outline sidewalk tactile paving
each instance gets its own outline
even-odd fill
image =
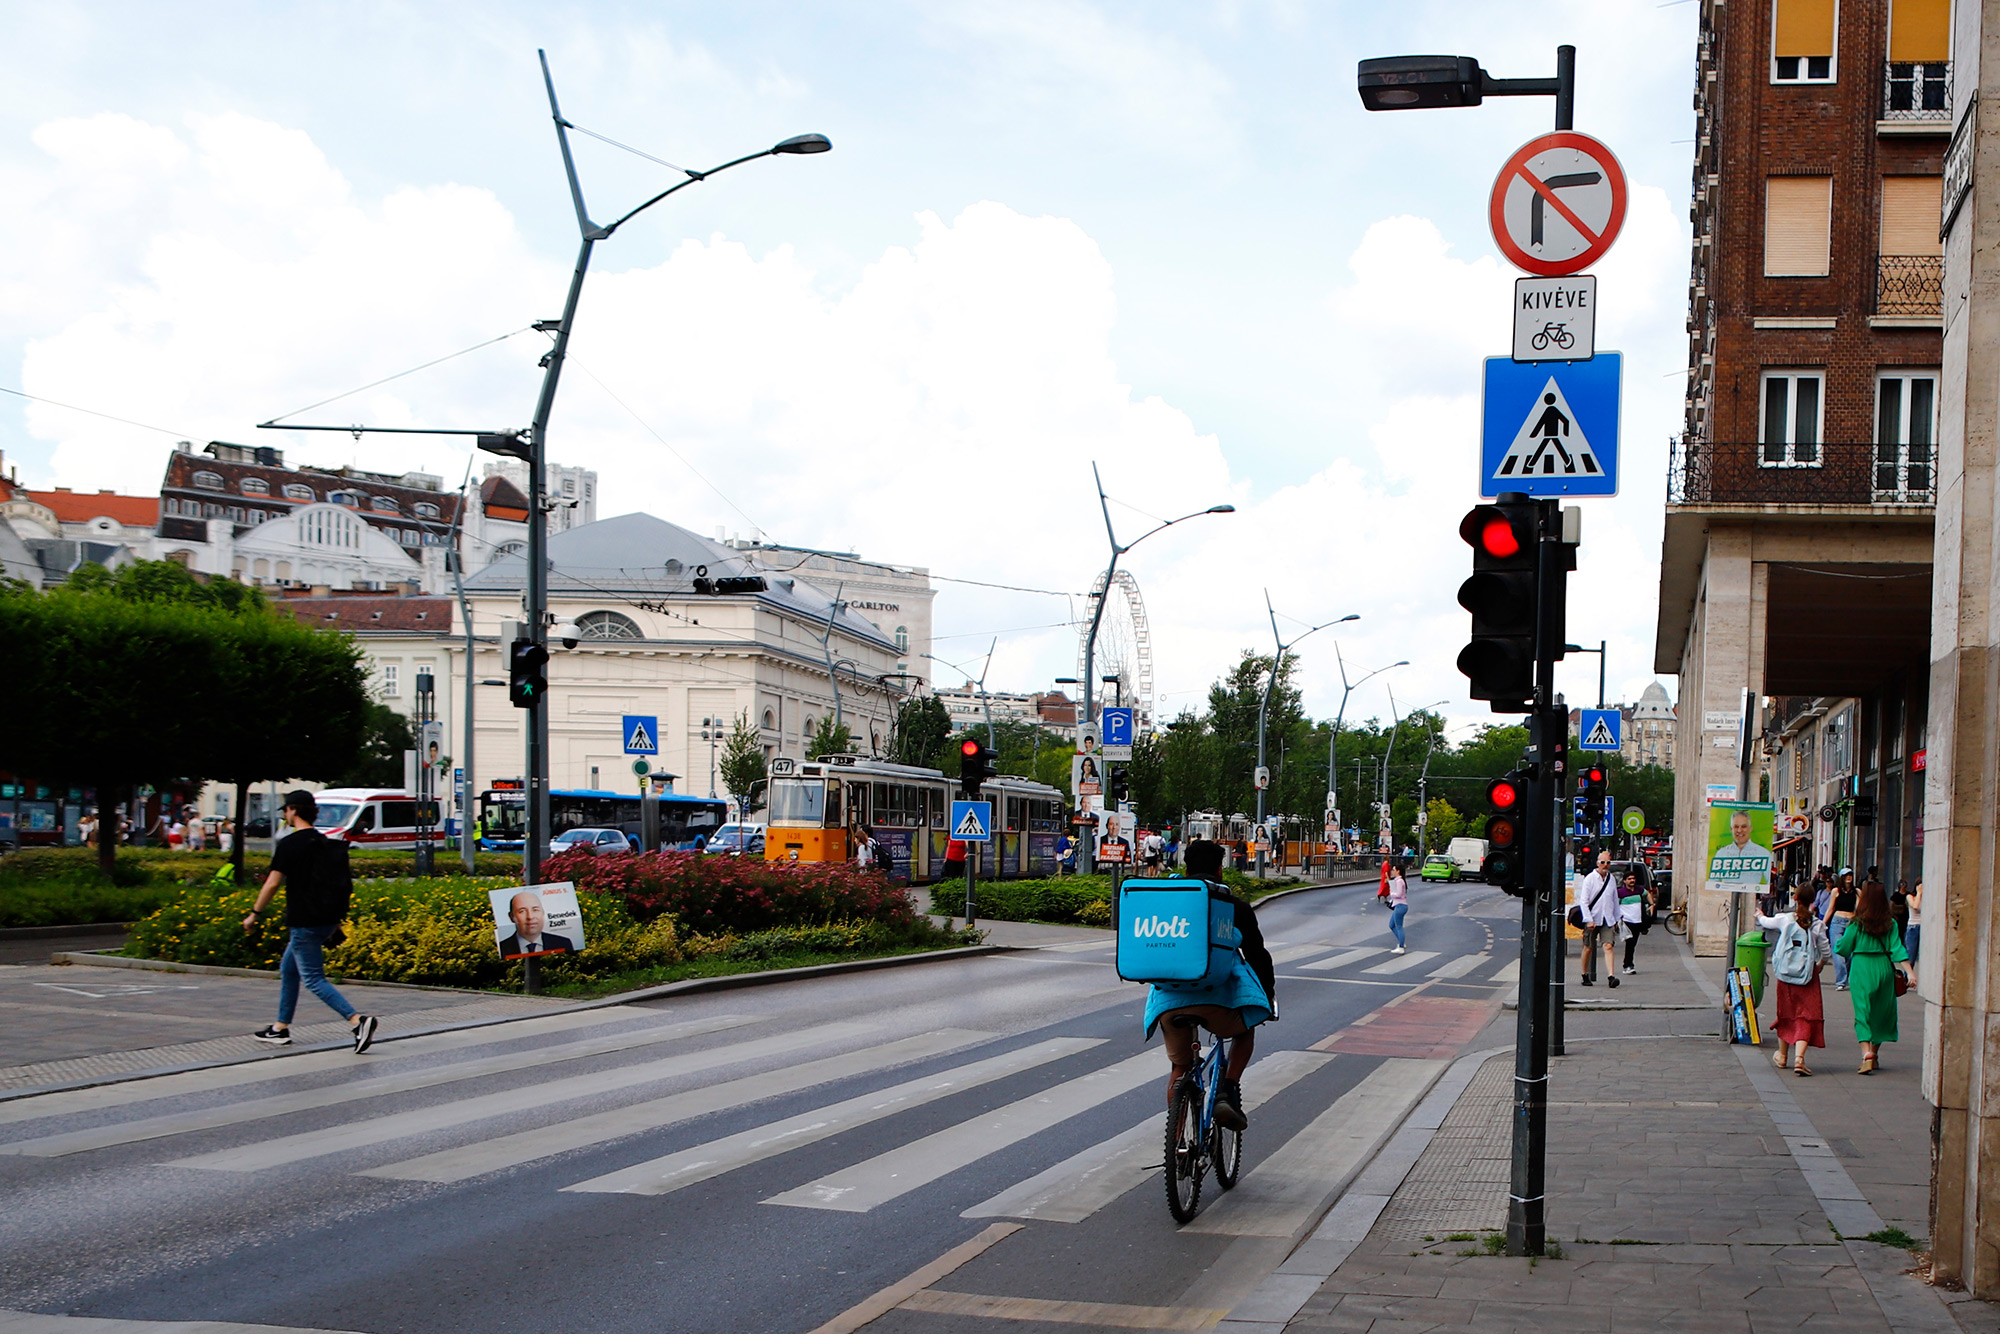
[[[1428,1147],[1376,1224],[1375,1238],[1410,1241],[1457,1232],[1475,1232],[1504,1226],[1511,1175],[1511,1139],[1513,1092],[1513,1055],[1509,1053],[1486,1060],[1434,1134]]]

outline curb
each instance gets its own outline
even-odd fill
[[[124,934],[132,924],[125,922],[100,923],[0,928],[0,941],[58,938],[77,936],[103,936]]]
[[[210,965],[200,965],[116,955],[93,951],[56,951],[49,956],[51,963],[200,975],[276,980],[280,975],[277,971]],[[340,977],[335,980],[339,986],[368,987],[491,997],[500,993],[428,984],[401,983]]]
[[[511,1015],[431,1025],[377,1038],[377,1047],[405,1039],[512,1023],[527,1018],[594,1010],[700,992],[732,989],[958,959],[1018,952],[1018,946],[980,945],[874,959],[692,979],[581,1001],[554,1004],[534,1014]],[[18,1090],[0,1090],[0,1104],[53,1093],[110,1085],[345,1048],[346,1040],[296,1045],[279,1051],[211,1061],[190,1062]],[[276,978],[276,972],[197,965],[167,964],[150,960],[112,960],[102,955],[79,955],[75,961],[104,966],[149,968],[161,971]],[[409,984],[350,982],[340,984],[451,992],[491,997],[497,994]]]
[[[1323,882],[1299,886],[1276,891],[1253,902],[1253,909],[1289,896],[1311,891],[1375,883],[1365,878],[1355,880]]]

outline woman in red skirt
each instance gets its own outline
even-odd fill
[[[1780,930],[1779,947],[1795,932],[1800,934],[1810,962],[1810,976],[1802,983],[1790,982],[1774,973],[1777,1019],[1773,1029],[1782,1044],[1773,1061],[1780,1068],[1794,1068],[1800,1077],[1813,1074],[1804,1062],[1807,1046],[1825,1048],[1821,970],[1833,955],[1825,925],[1815,918],[1813,893],[1808,887],[1794,891],[1795,912],[1771,916],[1757,914],[1757,925],[1764,930]],[[1774,951],[1774,964],[1786,953],[1781,947]]]

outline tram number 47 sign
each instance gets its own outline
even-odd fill
[[[1589,136],[1561,130],[1529,141],[1509,158],[1496,179],[1490,199],[1489,220],[1497,246],[1516,267],[1536,276],[1551,277],[1577,273],[1603,257],[1617,237],[1626,212],[1627,186],[1622,168],[1607,146]]]

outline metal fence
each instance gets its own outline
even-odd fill
[[[1909,447],[1843,442],[1781,445],[1675,441],[1669,457],[1668,504],[1935,505],[1934,477],[1928,467],[1912,467],[1898,457]]]
[[[1877,257],[1876,314],[1883,316],[1917,316],[1942,317],[1943,256],[1906,256],[1882,255]]]
[[[1916,62],[1885,62],[1882,119],[1893,121],[1950,121],[1952,68],[1950,61]]]

